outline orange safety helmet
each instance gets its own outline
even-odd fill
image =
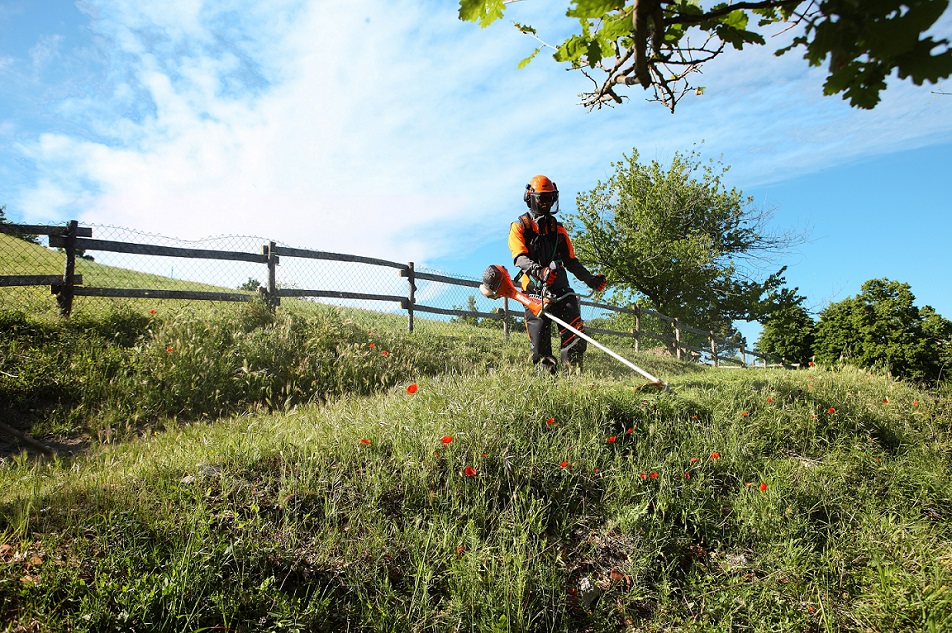
[[[558,190],[556,184],[547,177],[543,175],[538,175],[533,177],[527,185],[524,195],[524,200],[526,204],[531,210],[534,215],[547,214],[554,214],[558,212]]]

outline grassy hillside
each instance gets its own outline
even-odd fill
[[[183,280],[104,264],[87,259],[77,258],[75,272],[83,277],[83,285],[89,287],[220,292],[236,292],[235,288],[225,288],[214,285]],[[66,258],[63,253],[0,233],[0,275],[63,275]],[[47,286],[0,288],[0,310],[21,310],[33,314],[46,313],[57,314],[57,305]],[[90,312],[95,313],[117,304],[117,300],[94,297],[76,297],[74,305],[74,313]],[[156,306],[156,300],[134,300],[122,299],[125,305],[147,310]],[[177,308],[186,304],[176,301],[161,301],[162,304]]]
[[[672,383],[671,393],[635,391],[641,381],[593,350],[585,374],[551,379],[529,371],[522,340],[506,346],[496,332],[460,326],[450,339],[402,332],[398,323],[363,321],[371,315],[329,309],[313,314],[267,313],[252,305],[217,315],[111,313],[68,326],[8,315],[3,322],[3,403],[14,397],[35,432],[85,433],[104,439],[78,455],[39,462],[22,454],[2,460],[0,499],[0,620],[4,630],[707,631],[952,630],[952,444],[948,390],[926,389],[849,369],[717,371],[634,354],[634,361]],[[58,400],[43,389],[56,380],[74,397]],[[75,370],[56,373],[62,358]]]

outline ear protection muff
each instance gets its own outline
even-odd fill
[[[531,207],[530,195],[531,191],[531,184],[527,184],[526,187],[524,194],[524,201],[527,207]]]

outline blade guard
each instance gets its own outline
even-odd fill
[[[479,288],[481,293],[488,298],[494,299],[505,297],[516,300],[537,316],[543,309],[545,304],[541,301],[530,297],[516,288],[508,272],[504,267],[497,265],[491,265],[483,272],[482,283]]]

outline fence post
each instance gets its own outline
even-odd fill
[[[66,242],[64,250],[66,257],[63,281],[56,296],[60,311],[61,316],[65,317],[69,317],[71,312],[74,294],[75,261],[76,255],[76,245],[78,221],[72,219],[67,226]]]
[[[676,358],[678,361],[682,360],[681,338],[680,334],[679,319],[674,319],[673,323],[675,332]]]
[[[711,346],[713,365],[715,368],[719,367],[719,362],[716,347],[715,337],[713,332],[709,332],[709,338]]]
[[[640,338],[641,334],[640,321],[640,307],[634,304],[633,309],[635,317],[635,347],[634,345],[635,352],[640,352]]]
[[[745,369],[747,367],[745,347],[742,343],[739,347],[739,350],[741,354],[742,365]]]
[[[267,264],[268,272],[266,294],[266,300],[272,311],[280,304],[280,299],[276,285],[276,268],[279,262],[279,258],[275,253],[276,243],[272,241],[267,245],[262,247],[263,254],[268,258]]]
[[[408,333],[412,333],[414,316],[413,306],[415,302],[415,273],[414,262],[409,262],[406,274],[408,281],[409,288],[408,293],[408,302],[407,306],[408,318]]]
[[[508,297],[503,297],[503,328],[504,338],[507,342],[509,339],[510,330],[509,317],[510,319],[509,310],[509,302]]]

